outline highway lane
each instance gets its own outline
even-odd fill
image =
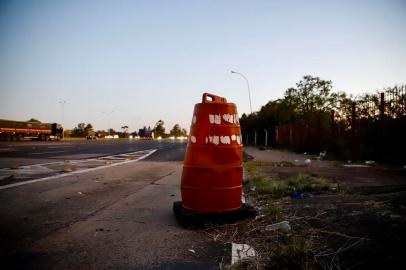
[[[130,142],[126,143],[114,142],[97,142],[95,145],[105,149],[96,155],[114,154],[143,149],[158,149],[144,160],[131,160],[113,167],[104,167],[100,169],[69,175],[63,178],[49,180],[0,190],[0,259],[5,269],[194,269],[214,269],[223,255],[224,248],[218,243],[211,242],[207,237],[198,231],[186,230],[178,225],[172,213],[172,202],[180,199],[180,181],[182,162],[186,144],[175,142]],[[81,153],[89,153],[95,151],[91,142],[74,142],[82,148],[90,147]],[[19,155],[15,158],[25,158],[27,154],[45,150],[50,146],[60,146],[47,143],[34,151]],[[46,159],[61,159],[61,153],[46,153]],[[68,155],[76,155],[73,150]],[[23,147],[32,147],[33,143]],[[113,149],[118,145],[119,150]]]
[[[111,155],[133,152],[150,149],[160,149],[164,150],[173,148],[180,149],[175,156],[169,158],[179,160],[183,160],[183,155],[186,145],[186,141],[171,140],[153,141],[123,140],[100,140],[98,141],[71,141],[49,142],[24,141],[22,142],[0,142],[0,168],[5,168],[51,162],[69,160],[74,160],[94,158]],[[151,157],[153,159],[165,159],[165,154]]]

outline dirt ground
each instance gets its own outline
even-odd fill
[[[248,190],[248,196],[255,199],[250,201],[255,204],[264,220],[245,221],[239,224],[210,231],[211,235],[221,236],[226,240],[233,237],[228,231],[239,231],[232,241],[244,241],[257,249],[260,259],[253,263],[240,265],[235,268],[242,269],[267,268],[276,269],[369,269],[398,268],[403,260],[406,240],[406,170],[402,168],[392,168],[376,165],[366,167],[362,166],[348,167],[346,163],[321,160],[315,157],[276,150],[259,150],[255,148],[244,148],[245,153],[251,157],[257,173],[281,181],[295,175],[306,175],[331,180],[336,183],[337,189],[320,192],[311,192],[300,198],[293,198],[289,196],[269,199],[259,195],[253,190]],[[288,233],[272,232],[265,232],[264,227],[281,219],[289,221],[291,229]],[[305,159],[311,159],[310,164],[305,165]],[[249,181],[252,172],[246,174]],[[264,212],[263,208],[269,209]]]

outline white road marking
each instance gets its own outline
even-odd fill
[[[52,176],[36,179],[31,180],[17,183],[0,186],[0,190],[8,189],[11,188],[28,184],[40,182],[50,180],[60,179],[61,178],[72,175],[77,174],[95,171],[101,169],[122,165],[138,161],[146,158],[151,155],[159,149],[152,149],[146,154],[141,156],[136,159],[132,160],[127,160],[122,162],[110,164],[92,168],[70,172],[71,173],[60,174]],[[147,150],[142,150],[145,151],[149,151]]]

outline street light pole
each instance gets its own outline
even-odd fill
[[[246,81],[247,85],[248,93],[249,97],[250,109],[251,115],[252,113],[252,108],[251,97],[249,81],[248,80],[242,73],[231,70],[232,75],[233,74],[237,74],[239,75]],[[256,146],[256,144],[257,136],[256,131],[255,129],[254,132],[254,142]],[[248,145],[248,134],[247,132],[247,137],[246,142]]]
[[[66,102],[66,100],[62,100],[64,101],[59,101],[60,105],[61,103],[62,109],[62,124],[61,122],[63,129],[62,134],[62,138],[64,141],[64,127],[65,129],[64,124],[64,106]]]
[[[240,72],[232,71],[230,72],[233,74],[237,74],[244,78],[247,84],[249,98],[250,106],[250,111],[252,115],[252,105],[251,100],[250,87],[248,79],[241,73]]]
[[[114,111],[115,110],[108,112],[103,112],[101,113],[107,115],[108,125],[110,126],[110,116]],[[110,127],[108,129],[109,135],[110,137]]]

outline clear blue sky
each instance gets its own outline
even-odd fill
[[[202,93],[206,91],[221,95],[236,103],[240,114],[249,112],[247,88],[242,78],[229,73],[231,69],[244,73],[250,80],[254,112],[270,100],[282,97],[285,90],[295,84],[304,75],[309,74],[333,81],[334,89],[354,94],[363,93],[406,82],[406,1],[147,1],[39,1],[0,1],[0,118],[22,120],[33,117],[45,122],[61,122],[61,107],[58,101],[65,100],[65,128],[72,128],[80,122],[92,123],[96,129],[107,129],[109,121],[115,130],[126,124],[134,131],[145,125],[152,127],[158,119],[165,120],[167,131],[176,123],[189,130],[194,104],[200,101]],[[114,110],[109,119],[101,112]]]

